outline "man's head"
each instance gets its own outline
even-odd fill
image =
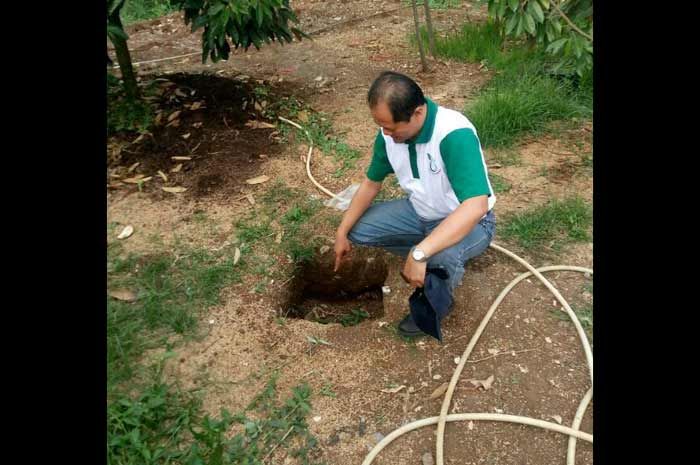
[[[372,116],[375,122],[382,127],[384,134],[391,137],[397,143],[403,143],[415,137],[420,131],[424,123],[427,111],[426,100],[420,87],[410,78],[400,73],[386,71],[379,75],[370,87],[368,94],[368,102]]]

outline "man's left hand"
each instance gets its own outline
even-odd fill
[[[403,270],[401,274],[405,281],[415,288],[424,286],[424,282],[426,271],[427,262],[417,262],[409,255],[406,260]]]

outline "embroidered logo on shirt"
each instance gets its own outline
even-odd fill
[[[427,156],[429,160],[429,165],[430,169],[433,174],[438,174],[441,170],[436,161],[428,152]]]

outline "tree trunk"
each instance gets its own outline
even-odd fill
[[[139,91],[135,76],[129,51],[126,40],[120,37],[110,36],[111,40],[115,48],[115,52],[121,73],[127,97],[134,99],[140,98]],[[118,7],[108,18],[108,23],[123,30],[123,26],[120,17],[120,13],[121,7]]]
[[[416,34],[416,39],[418,43],[420,54],[423,72],[428,72],[429,70],[425,57],[424,49],[420,32],[418,17],[417,7],[416,0],[412,0],[412,6],[414,19]]]
[[[431,16],[430,15],[429,0],[423,0],[423,2],[428,33],[428,39],[430,52],[434,59],[437,59],[434,42],[434,36],[433,32]]]

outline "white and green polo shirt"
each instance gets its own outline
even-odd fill
[[[395,173],[402,189],[406,191],[412,204],[418,215],[427,220],[441,219],[449,215],[466,199],[482,195],[488,195],[488,209],[491,210],[497,201],[488,178],[487,169],[476,130],[471,122],[461,113],[437,105],[427,97],[427,116],[419,134],[407,143],[395,143],[391,137],[384,135],[380,127],[374,146],[374,152],[366,175],[371,181],[380,182],[390,173]]]

